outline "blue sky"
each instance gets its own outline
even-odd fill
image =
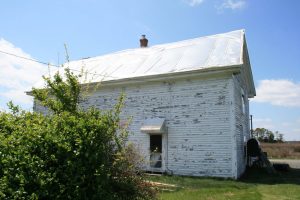
[[[125,49],[138,47],[138,40],[141,34],[146,34],[150,45],[172,42],[208,35],[226,32],[239,29],[245,29],[248,46],[257,92],[257,97],[251,100],[251,113],[254,117],[254,126],[266,128],[283,133],[286,140],[300,140],[300,7],[300,1],[294,0],[285,1],[275,0],[163,0],[139,1],[129,0],[119,1],[77,0],[61,1],[57,0],[47,1],[30,0],[26,1],[1,1],[0,24],[0,50],[16,54],[21,56],[61,65],[65,61],[64,43],[67,44],[71,60],[100,55]],[[0,109],[4,109],[6,102],[12,99],[17,103],[28,109],[32,106],[31,100],[24,95],[24,90],[28,90],[32,84],[38,80],[41,74],[47,72],[47,66],[42,65],[0,53]]]

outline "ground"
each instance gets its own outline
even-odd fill
[[[284,163],[289,164],[290,168],[288,171],[277,172],[276,174],[268,174],[265,170],[256,168],[247,170],[243,177],[239,180],[233,180],[213,178],[186,177],[174,176],[150,176],[149,178],[159,190],[159,199],[164,200],[233,200],[300,200],[300,142],[293,142],[289,143],[262,143],[261,146],[263,151],[267,153],[272,163]]]
[[[194,200],[198,199],[209,200],[240,200],[244,199],[251,200],[293,200],[300,199],[300,169],[291,169],[287,172],[279,172],[275,174],[269,174],[265,171],[260,169],[248,169],[245,175],[239,181],[225,179],[211,178],[184,177],[174,176],[152,176],[148,179],[152,181],[167,184],[167,185],[158,186],[159,190],[159,199],[164,200]]]

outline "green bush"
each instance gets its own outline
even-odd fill
[[[23,111],[9,103],[11,112],[0,112],[0,199],[128,199],[155,199],[155,191],[148,186],[139,170],[129,159],[128,151],[132,153],[132,147],[126,146],[127,132],[119,127],[119,115],[122,103],[122,97],[114,109],[105,112],[92,108],[85,111],[80,109],[78,105],[80,98],[80,86],[75,75],[66,70],[66,82],[62,79],[60,75],[56,74],[53,79],[45,79],[49,88],[41,90],[33,89],[33,94],[39,102],[50,110],[48,115]]]

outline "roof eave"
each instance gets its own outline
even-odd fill
[[[199,77],[197,78],[207,77],[205,78],[215,75],[225,74],[231,75],[234,73],[240,73],[240,70],[242,65],[233,65],[231,66],[214,67],[208,68],[195,70],[180,72],[176,72],[160,74],[143,76],[128,78],[113,80],[101,81],[101,85],[105,86],[112,85],[118,85],[123,84],[121,85],[132,84],[150,82],[164,81],[188,78],[194,78]],[[90,85],[88,86],[99,84],[99,82],[94,82],[90,83],[86,83],[81,85]]]
[[[243,50],[241,51],[242,53],[242,60],[241,60],[244,65],[244,66],[246,70],[246,82],[248,90],[248,97],[250,98],[254,98],[256,95],[256,91],[254,82],[253,77],[250,60],[247,45],[245,35],[245,33],[243,33],[243,47],[242,45]]]
[[[151,82],[165,81],[172,80],[188,78],[209,78],[215,76],[219,76],[221,75],[226,76],[226,75],[230,76],[235,73],[240,73],[241,68],[242,64],[237,64],[239,65],[223,66],[219,66],[194,70],[178,72],[167,73],[163,74],[159,74],[143,76],[127,78],[113,80],[109,80],[100,82],[93,82],[80,84],[84,87],[87,86],[89,87],[97,85],[105,86],[109,86],[124,85]],[[32,96],[32,91],[26,91],[25,93],[28,95]]]

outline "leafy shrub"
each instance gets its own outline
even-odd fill
[[[23,111],[11,103],[9,105],[11,112],[0,112],[0,199],[128,199],[155,199],[155,191],[148,186],[138,168],[129,159],[128,152],[132,152],[132,148],[126,145],[127,132],[119,127],[119,115],[122,104],[122,98],[112,111],[103,112],[94,108],[85,111],[80,109],[78,105],[80,98],[80,86],[75,75],[66,70],[66,81],[57,73],[53,79],[45,78],[48,88],[41,90],[34,89],[33,94],[40,103],[48,108],[51,114],[47,115]]]

